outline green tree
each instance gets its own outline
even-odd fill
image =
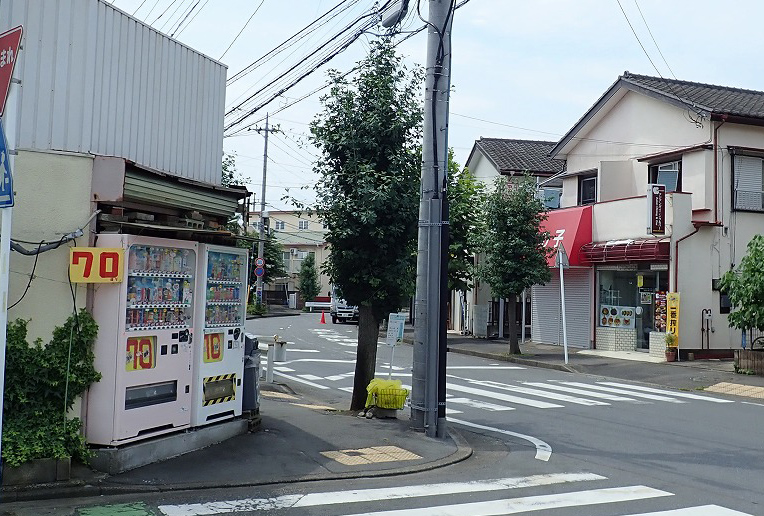
[[[315,169],[320,177],[316,184],[315,210],[326,228],[326,241],[332,250],[323,269],[348,302],[359,307],[358,345],[351,410],[364,408],[367,386],[374,375],[379,326],[381,320],[407,303],[414,290],[419,189],[419,144],[422,135],[421,70],[407,71],[388,38],[373,43],[368,56],[360,62],[358,75],[348,82],[337,71],[329,72],[332,86],[329,94],[321,98],[323,109],[311,124],[312,143],[322,152]]]
[[[245,184],[245,179],[242,174],[237,171],[236,164],[236,155],[223,152],[223,156],[221,170],[221,185],[226,187],[235,186],[240,186]]]
[[[474,275],[474,256],[477,252],[475,235],[478,230],[480,218],[480,210],[485,198],[485,188],[466,167],[460,171],[459,164],[453,160],[453,149],[449,149],[448,172],[449,232],[448,291],[460,291],[465,292],[473,287]]]
[[[755,328],[764,332],[764,236],[756,235],[748,242],[746,255],[742,259],[736,268],[725,273],[721,279],[721,288],[729,297],[731,305],[734,310],[728,316],[728,321],[733,327],[744,330]]]
[[[538,198],[534,181],[529,176],[517,181],[500,175],[494,182],[493,189],[486,197],[483,207],[482,220],[486,222],[479,239],[479,249],[485,256],[478,269],[479,277],[487,282],[494,297],[509,299],[509,326],[510,354],[520,354],[515,317],[516,298],[524,289],[536,284],[543,284],[550,280],[551,274],[546,261],[550,251],[544,244],[549,237],[548,232],[541,232],[541,224],[546,218],[546,211],[542,201]]]
[[[309,301],[315,298],[320,293],[321,285],[319,279],[318,272],[316,268],[315,255],[314,253],[308,253],[307,257],[302,262],[299,274],[299,287],[300,293],[304,301]]]
[[[284,247],[277,239],[275,230],[269,230],[265,238],[263,255],[265,262],[265,269],[263,277],[263,283],[269,285],[273,283],[278,279],[283,278],[288,276],[288,272],[286,269],[283,259]]]

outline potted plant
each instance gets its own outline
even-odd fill
[[[670,333],[666,333],[665,338],[666,349],[665,351],[666,361],[671,362],[676,361],[677,353],[677,335]]]

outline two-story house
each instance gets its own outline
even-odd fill
[[[328,257],[329,251],[325,238],[325,230],[320,220],[313,214],[293,210],[279,211],[271,211],[267,215],[267,223],[270,229],[274,231],[276,239],[284,248],[282,257],[285,269],[288,273],[288,277],[276,279],[272,284],[265,287],[266,301],[270,303],[287,304],[290,295],[299,290],[299,274],[303,261],[310,253],[314,256],[321,286],[320,294],[328,296],[331,288],[329,277],[321,273],[321,268]],[[260,212],[250,212],[250,231],[255,233],[259,232]],[[300,298],[301,303],[309,300]]]
[[[556,177],[564,168],[564,161],[550,158],[549,155],[556,142],[482,137],[475,143],[465,165],[475,178],[490,189],[496,177],[503,176],[519,178],[526,174],[534,177],[539,187],[539,191],[549,209],[558,209],[562,190],[562,180]],[[477,281],[474,289],[464,296],[459,292],[452,292],[451,297],[450,327],[455,330],[467,331],[479,336],[496,334],[503,337],[508,332],[509,324],[508,304],[493,296],[488,286]],[[526,323],[526,335],[530,334],[531,304],[531,296],[529,291],[524,297],[525,303],[518,302],[515,317],[520,328],[524,319]]]
[[[563,180],[561,209],[551,212],[545,226],[552,235],[551,246],[564,245],[571,267],[564,272],[569,345],[610,350],[649,350],[651,354],[663,355],[667,317],[667,293],[679,292],[679,354],[728,354],[741,343],[741,333],[728,325],[729,302],[718,289],[718,279],[741,259],[751,238],[764,230],[764,92],[624,73],[597,101],[550,151],[551,158],[566,160],[566,170],[557,176]],[[550,284],[533,287],[533,340],[559,344],[559,272],[555,269]],[[647,191],[650,184],[665,185],[665,204],[653,209]],[[664,231],[648,228],[648,218],[663,209]]]

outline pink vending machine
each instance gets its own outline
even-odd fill
[[[194,375],[191,423],[194,427],[241,415],[242,411],[242,398],[241,389],[244,364],[244,325],[246,313],[247,273],[248,254],[246,249],[199,244],[198,282],[200,295],[197,302],[195,327],[199,328],[193,347],[193,367]]]
[[[191,415],[191,404],[194,292],[198,247],[195,242],[114,234],[102,234],[97,237],[97,247],[123,248],[126,263],[124,280],[120,283],[97,285],[94,295],[93,314],[100,328],[95,345],[96,367],[102,374],[102,380],[90,387],[87,399],[86,439],[91,444],[114,446],[189,427]]]

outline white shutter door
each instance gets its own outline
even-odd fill
[[[735,195],[734,205],[735,209],[762,211],[763,207],[762,199],[764,188],[763,182],[764,178],[763,165],[764,161],[760,158],[739,155],[734,157],[734,179],[735,183],[734,187]]]
[[[592,269],[588,268],[576,269],[577,268],[565,269],[566,315],[568,346],[587,349],[591,348],[591,339]],[[545,285],[533,286],[532,309],[532,337],[534,341],[546,344],[563,345],[562,337],[559,269],[552,269],[552,280]]]

